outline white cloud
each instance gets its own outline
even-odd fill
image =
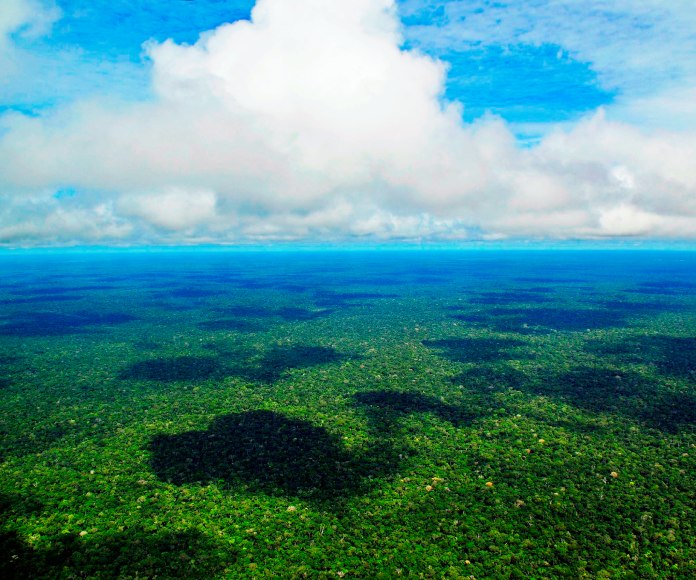
[[[155,98],[152,102],[119,105],[101,100],[85,101],[36,118],[9,113],[0,119],[0,197],[14,209],[0,213],[0,240],[7,244],[54,242],[79,239],[82,226],[84,241],[130,239],[133,243],[214,241],[227,242],[316,239],[461,239],[469,235],[493,239],[508,236],[565,238],[619,236],[696,237],[696,135],[686,132],[644,132],[599,113],[570,128],[558,127],[535,148],[519,148],[508,127],[499,119],[484,119],[471,126],[462,124],[459,105],[441,101],[446,71],[445,65],[416,51],[402,51],[399,25],[392,0],[295,0],[259,0],[251,20],[223,26],[202,36],[196,45],[150,44]],[[79,192],[68,200],[37,196],[69,185]]]
[[[62,17],[62,12],[53,0],[0,0],[0,107],[21,108],[36,108],[83,98],[87,95],[125,95],[131,98],[143,97],[147,92],[143,87],[146,74],[142,67],[125,57],[106,58],[102,55],[89,55],[81,47],[56,46],[48,41],[54,23]]]
[[[409,28],[409,37],[423,46],[453,50],[465,50],[480,44],[503,46],[553,44],[562,47],[559,56],[569,55],[591,65],[608,87],[628,89],[639,94],[655,91],[655,82],[661,87],[677,79],[696,78],[695,46],[693,32],[696,27],[696,11],[692,0],[615,0],[609,3],[602,0],[556,0],[552,2],[545,0],[490,2],[486,0],[402,0],[400,10],[406,16],[431,12],[438,7],[444,7],[444,18]]]
[[[53,197],[52,192],[41,192],[12,199],[4,199],[0,211],[0,245],[69,245],[89,243],[117,243],[126,241],[133,233],[133,226],[114,214],[111,205],[107,202],[96,202],[87,207],[69,204],[63,206]]]
[[[600,212],[599,220],[600,230],[608,235],[631,236],[637,236],[649,233],[657,228],[661,222],[660,217],[642,210],[630,204],[623,204]]]
[[[52,2],[36,0],[3,0],[0,12],[0,78],[4,78],[6,82],[11,79],[25,61],[31,58],[26,52],[16,47],[13,41],[13,35],[28,39],[36,38],[48,32],[53,24],[60,16],[60,11]]]
[[[22,36],[32,38],[46,33],[60,16],[60,11],[52,2],[36,0],[3,0],[2,11],[0,11],[0,42],[8,43],[10,34],[18,34]]]
[[[665,129],[677,132],[692,131],[696,130],[696,78],[689,84],[684,80],[675,87],[664,88],[651,95],[638,97],[632,96],[620,96],[611,106],[612,116],[625,122],[655,129]],[[696,53],[693,58],[696,60]]]
[[[212,221],[215,216],[217,197],[214,191],[191,189],[171,188],[163,192],[140,194],[127,194],[119,199],[118,208],[123,215],[139,217],[156,226],[169,230],[188,230],[202,223]]]

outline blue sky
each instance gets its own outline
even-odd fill
[[[48,44],[61,47],[79,46],[90,53],[106,56],[113,59],[125,57],[136,63],[140,62],[143,42],[149,39],[162,41],[171,38],[178,42],[194,43],[201,32],[213,29],[224,23],[249,18],[254,2],[229,0],[155,0],[144,2],[133,0],[59,0],[56,2],[62,13],[62,17],[54,26]]]
[[[127,99],[148,98],[149,88],[148,64],[143,56],[143,43],[151,39],[161,41],[171,38],[179,42],[194,43],[202,31],[210,30],[224,23],[248,17],[254,2],[241,2],[221,0],[154,0],[146,2],[131,0],[57,0],[51,4],[58,8],[60,14],[48,34],[37,37],[22,35],[22,28],[14,32],[13,37],[17,45],[41,60],[41,67],[50,68],[51,84],[32,78],[16,79],[13,87],[2,87],[0,106],[31,111],[71,100],[80,95],[100,93],[116,94]]]
[[[696,237],[696,5],[692,0],[429,0],[108,0],[0,0],[0,246],[223,244],[370,243],[556,242],[658,239],[667,244]]]
[[[45,37],[27,39],[16,33],[17,44],[51,63],[59,80],[49,85],[25,78],[25,86],[17,85],[14,91],[5,92],[2,105],[31,111],[73,99],[79,95],[102,93],[118,94],[126,99],[143,99],[149,96],[148,62],[143,53],[143,43],[151,39],[161,42],[171,38],[178,43],[194,44],[201,33],[225,23],[249,18],[254,2],[243,0],[156,0],[143,3],[133,0],[55,0],[62,15]],[[446,22],[444,4],[434,7],[425,4],[416,9],[411,2],[402,17],[406,47],[416,46],[449,64],[445,98],[465,102],[464,119],[471,120],[490,112],[515,123],[532,123],[570,120],[612,101],[616,91],[601,86],[589,63],[576,60],[555,44],[485,45],[475,40],[465,47],[443,48],[409,40],[409,28],[441,26]]]

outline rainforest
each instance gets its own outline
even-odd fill
[[[688,251],[579,251],[567,250],[239,251],[196,250],[100,251],[18,251],[0,253],[0,570],[4,578],[614,578],[684,578],[696,576],[696,255]]]

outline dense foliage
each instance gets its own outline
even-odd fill
[[[0,573],[3,577],[378,578],[686,578],[696,576],[696,255],[688,253],[461,252],[265,254],[222,252],[13,255],[0,257]]]

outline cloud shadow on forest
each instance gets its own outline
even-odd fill
[[[474,420],[482,416],[481,411],[448,404],[435,397],[416,392],[379,390],[357,393],[354,397],[355,405],[364,410],[370,423],[371,430],[383,436],[389,436],[398,420],[412,414],[431,414],[457,427],[461,427],[469,424]]]
[[[218,544],[198,530],[175,532],[156,532],[134,529],[122,533],[94,534],[82,538],[73,534],[65,534],[55,539],[49,548],[37,549],[29,544],[15,531],[8,529],[0,529],[0,574],[5,578],[58,578],[68,569],[78,570],[86,577],[107,577],[150,578],[159,577],[174,578],[189,577],[191,573],[191,559],[196,561],[196,578],[205,579],[219,577],[225,568],[235,564],[238,554],[227,546],[224,550],[224,557]]]
[[[330,347],[301,345],[274,347],[258,355],[242,352],[228,351],[211,344],[210,350],[216,351],[216,356],[188,356],[156,358],[137,362],[123,369],[118,377],[123,380],[142,380],[169,383],[181,381],[190,382],[222,379],[226,377],[236,377],[262,383],[272,383],[282,378],[288,371],[339,362],[351,358]]]
[[[585,348],[590,352],[602,356],[612,356],[619,362],[625,363],[654,365],[662,375],[679,378],[696,380],[696,337],[677,337],[653,335],[626,339],[620,342],[593,341],[587,344]]]
[[[124,313],[117,313],[86,311],[82,311],[68,314],[50,312],[19,312],[4,316],[0,322],[0,335],[22,337],[63,336],[93,331],[95,327],[105,327],[118,325],[137,320],[134,316]]]
[[[172,435],[159,435],[150,440],[151,466],[159,479],[178,485],[222,481],[227,487],[279,496],[301,496],[308,499],[331,502],[367,491],[366,484],[369,478],[388,475],[397,467],[392,449],[381,447],[369,447],[359,452],[350,451],[345,448],[341,437],[307,421],[293,418],[272,411],[258,410],[217,417],[207,429]]]
[[[614,327],[623,327],[628,325],[626,312],[606,309],[574,308],[498,308],[486,311],[452,315],[454,319],[473,324],[486,326],[500,332],[512,332],[525,335],[534,334],[547,334],[557,331],[581,332],[591,330]]]
[[[454,362],[465,363],[480,363],[514,359],[530,358],[527,353],[519,352],[520,348],[528,346],[526,342],[520,340],[504,338],[450,338],[437,340],[427,340],[423,341],[424,346],[439,351],[440,355]]]

